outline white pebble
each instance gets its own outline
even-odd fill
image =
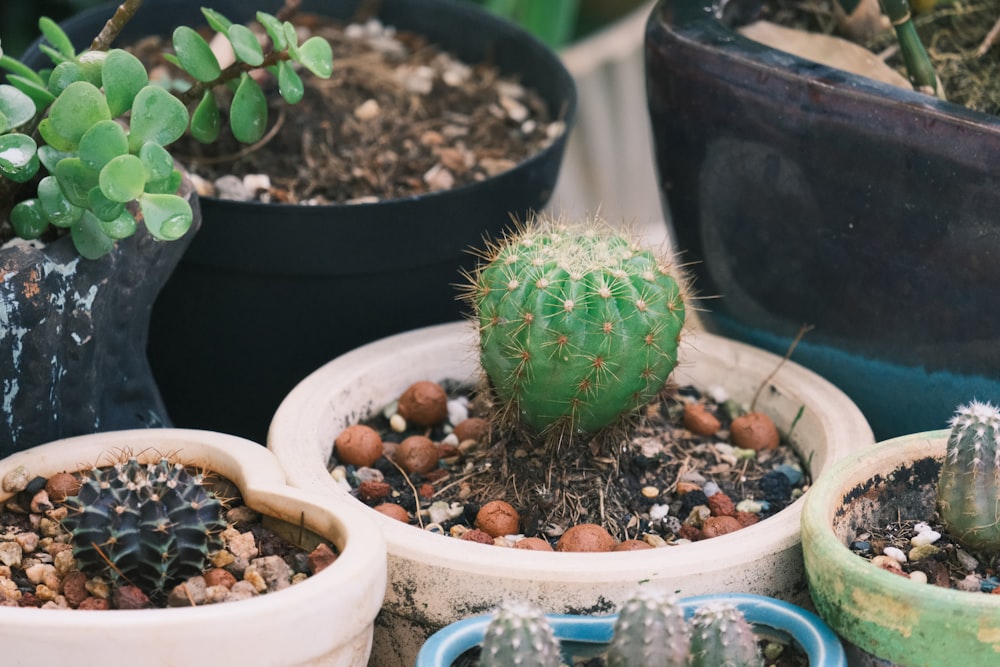
[[[957,590],[972,592],[981,592],[981,581],[980,577],[974,574],[969,574],[961,580],[956,583]]]
[[[917,522],[913,527],[914,531],[918,533],[924,532],[932,530],[931,526],[925,522]]]
[[[917,534],[912,537],[910,541],[912,546],[920,546],[933,544],[941,537],[940,533],[936,531],[928,529],[928,530],[918,532]]]
[[[702,490],[706,497],[710,497],[717,494],[721,492],[721,490],[717,483],[710,481],[705,483]]]
[[[452,445],[457,447],[460,443],[457,436],[453,433],[450,433],[441,440],[442,444]]]
[[[358,106],[353,110],[353,114],[358,120],[365,121],[370,120],[376,117],[380,114],[381,110],[380,106],[376,100],[370,98]]]
[[[907,556],[901,549],[894,547],[889,546],[884,548],[883,553],[893,559],[900,563],[903,563],[907,562]]]
[[[738,503],[736,507],[737,511],[741,511],[750,512],[756,514],[761,512],[763,508],[763,505],[757,501],[749,499],[744,499]]]
[[[729,394],[725,387],[718,385],[708,387],[707,394],[711,399],[720,404],[729,399]]]
[[[405,431],[407,426],[405,418],[397,413],[392,415],[390,419],[390,427],[394,432],[401,433]]]
[[[244,186],[248,191],[256,194],[262,191],[269,191],[271,187],[270,177],[266,174],[248,174],[243,177],[243,182]]]
[[[928,578],[925,572],[918,570],[914,570],[909,574],[909,578],[915,582],[924,583],[928,583]]]
[[[469,414],[467,400],[453,399],[447,402],[448,419],[451,424],[455,425],[459,424],[467,419]]]
[[[27,470],[23,465],[16,468],[5,475],[2,482],[2,487],[5,492],[16,493],[25,489],[29,480],[29,475]]]
[[[979,564],[979,561],[968,553],[962,549],[956,549],[956,556],[963,567],[968,571],[975,571]]]
[[[670,507],[666,504],[655,504],[650,507],[649,514],[650,520],[655,521],[660,520],[669,515]]]

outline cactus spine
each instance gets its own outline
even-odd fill
[[[950,423],[951,430],[937,488],[937,506],[941,518],[954,538],[968,549],[979,552],[994,553],[1000,552],[1000,445],[1000,412],[993,404],[974,401],[958,408]]]
[[[83,482],[78,495],[66,499],[70,512],[62,524],[71,533],[74,556],[81,571],[91,576],[107,576],[113,581],[134,584],[151,597],[156,597],[184,579],[202,572],[209,554],[222,546],[219,534],[225,527],[222,504],[203,484],[202,474],[191,474],[179,463],[171,464],[166,458],[143,466],[134,457],[113,466],[94,469]]]
[[[687,667],[690,644],[690,631],[683,611],[676,596],[655,590],[640,588],[622,607],[614,627],[614,634],[607,653],[607,667]]]
[[[764,663],[751,627],[739,610],[730,604],[718,602],[706,605],[696,610],[692,618],[691,653],[690,667],[763,667]]]
[[[522,601],[509,601],[500,606],[495,612],[487,628],[482,645],[479,663],[480,667],[558,667],[562,665],[560,646],[544,613],[532,604]]]
[[[681,288],[667,261],[649,250],[641,248],[606,225],[597,224],[566,226],[550,218],[538,217],[518,233],[506,237],[474,275],[471,296],[479,328],[481,362],[498,396],[527,424],[540,432],[562,422],[580,431],[594,432],[647,403],[662,387],[677,361],[678,338],[684,321],[685,307]]]

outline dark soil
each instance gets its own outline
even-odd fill
[[[346,468],[346,476],[360,500],[373,507],[388,501],[402,506],[418,526],[469,540],[480,506],[494,499],[506,500],[520,513],[522,535],[545,539],[554,546],[567,528],[580,523],[595,523],[605,527],[617,541],[642,540],[653,546],[666,546],[713,536],[702,524],[709,511],[735,516],[741,528],[773,515],[799,496],[809,483],[808,475],[795,474],[808,467],[785,441],[771,451],[736,450],[727,442],[729,422],[742,409],[729,401],[719,402],[693,388],[667,388],[624,433],[562,444],[558,452],[550,453],[529,439],[512,439],[510,431],[494,427],[488,443],[447,443],[452,424],[443,423],[431,428],[393,432],[388,423],[393,407],[367,422],[382,435],[388,453],[368,469]],[[425,434],[438,444],[441,458],[438,467],[427,475],[406,474],[389,458],[395,443],[413,434]],[[722,428],[712,436],[698,436],[682,426],[685,401],[700,401],[721,420]],[[362,480],[383,480],[390,489],[374,496],[358,490]],[[432,521],[427,511],[433,506],[454,508],[454,518]],[[481,396],[471,395],[470,416],[489,415]],[[467,396],[469,388],[449,386],[450,396]],[[710,501],[705,493],[712,482],[722,491]],[[334,451],[330,470],[339,465]]]
[[[914,23],[934,66],[948,100],[993,115],[1000,114],[1000,64],[995,45],[983,55],[978,52],[990,30],[1000,17],[996,3],[983,0],[959,0],[955,2],[937,3],[931,11],[915,15]],[[764,0],[759,13],[753,17],[827,34],[839,34],[833,3],[838,0]],[[905,69],[899,53],[894,29],[887,28],[864,45],[905,76]]]

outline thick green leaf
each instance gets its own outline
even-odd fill
[[[111,120],[98,122],[84,134],[80,141],[78,150],[80,159],[90,168],[99,171],[114,158],[128,153],[128,138],[125,130],[118,122]]]
[[[29,79],[18,75],[10,74],[7,78],[8,82],[20,90],[33,100],[36,108],[36,112],[41,113],[55,100],[55,96],[42,84],[36,83],[33,79]]]
[[[60,151],[49,145],[43,145],[38,148],[38,156],[42,164],[50,173],[54,173],[57,164],[61,160],[67,157],[71,157],[70,153]]]
[[[7,132],[9,125],[9,121],[6,115],[0,109],[0,134],[3,134]]]
[[[218,62],[209,45],[198,33],[186,26],[178,26],[173,33],[173,43],[174,49],[183,69],[198,81],[209,82],[217,78],[222,73]]]
[[[109,50],[104,67],[103,78],[105,94],[112,116],[116,118],[131,109],[135,96],[147,85],[149,80],[146,69],[140,60],[133,55],[121,49]]]
[[[84,133],[99,121],[112,119],[105,97],[98,88],[89,82],[77,81],[69,85],[51,106],[48,117],[56,134],[75,144],[79,142]],[[56,147],[62,149],[61,145]]]
[[[71,41],[64,31],[52,19],[42,16],[38,22],[38,26],[42,34],[52,45],[59,53],[67,58],[74,58],[76,54]]]
[[[190,128],[191,134],[197,141],[204,143],[213,143],[218,137],[221,125],[221,119],[217,103],[212,91],[206,91],[191,117],[191,124]]]
[[[288,21],[285,21],[282,25],[283,34],[286,42],[286,48],[290,52],[298,46],[298,35],[294,25]]]
[[[137,229],[137,224],[133,216],[127,210],[123,210],[119,215],[109,220],[99,218],[100,226],[103,232],[113,239],[120,239],[128,237],[134,234]]]
[[[48,118],[44,118],[39,123],[37,129],[45,143],[54,147],[61,151],[72,152],[76,150],[78,143],[70,140],[62,136],[55,131],[52,121]]]
[[[132,107],[131,126],[129,136],[130,151],[136,152],[148,140],[161,145],[168,145],[182,136],[187,127],[189,119],[187,109],[178,99],[162,88],[155,86],[146,86],[136,96]]]
[[[51,223],[60,227],[68,227],[78,220],[82,214],[84,209],[74,205],[66,198],[61,189],[56,178],[52,176],[47,176],[40,181],[37,189],[38,199],[42,209]]]
[[[138,200],[145,224],[147,228],[153,236],[161,240],[170,241],[178,239],[184,235],[190,228],[193,221],[193,215],[190,205],[187,200],[176,195],[166,194],[144,194]]]
[[[17,60],[8,56],[0,55],[0,69],[4,69],[23,78],[31,81],[40,86],[45,86],[45,79],[29,67]]]
[[[82,69],[79,64],[74,61],[67,61],[58,64],[51,72],[48,83],[48,89],[54,95],[58,96],[72,83],[86,80]]]
[[[233,24],[226,34],[232,45],[235,56],[238,60],[255,67],[261,65],[264,59],[263,52],[255,34],[246,26],[239,24]]]
[[[147,181],[145,190],[147,194],[176,194],[180,187],[183,177],[180,171],[175,169],[167,178],[157,181]]]
[[[279,93],[284,100],[290,104],[297,104],[302,98],[304,94],[304,86],[302,80],[289,62],[283,60],[277,65],[278,77]]]
[[[142,162],[146,181],[159,181],[168,178],[173,171],[173,159],[169,152],[161,146],[152,142],[148,142],[140,149],[139,156]]]
[[[114,240],[104,232],[100,221],[87,210],[71,228],[71,236],[77,251],[86,259],[97,259],[105,255],[114,248]]]
[[[57,50],[46,44],[39,44],[38,49],[49,57],[53,62],[55,64],[71,60],[71,58],[66,57]]]
[[[14,206],[10,213],[10,219],[16,235],[24,239],[36,239],[48,228],[48,220],[37,199],[30,199],[20,202]]]
[[[38,172],[39,162],[37,155],[37,147],[33,139],[27,135],[18,133],[0,134],[0,174],[7,178],[16,182],[25,182],[33,177]]]
[[[98,186],[99,172],[89,168],[77,157],[69,157],[59,161],[56,165],[54,173],[64,194],[68,200],[76,206],[87,207],[89,203],[88,194],[91,189]]]
[[[264,26],[265,30],[270,38],[276,51],[284,51],[288,42],[285,38],[282,22],[272,15],[261,11],[257,11],[256,16],[257,20]]]
[[[297,57],[293,55],[294,59],[319,78],[330,78],[333,68],[331,46],[327,40],[318,36],[313,36],[306,40],[298,49]]]
[[[6,126],[3,130],[15,129],[27,123],[33,119],[36,113],[35,104],[29,96],[13,86],[7,85],[0,85],[0,111],[6,119]]]
[[[127,202],[135,199],[145,191],[145,170],[141,159],[135,155],[127,154],[113,158],[100,172],[99,179],[100,190],[108,199],[118,202]]]
[[[112,201],[105,196],[99,187],[91,188],[88,194],[89,205],[89,209],[101,222],[116,220],[125,210],[125,204],[120,202]]]
[[[86,51],[79,56],[76,61],[80,66],[83,73],[87,81],[98,87],[103,86],[103,68],[107,57],[107,53],[103,51]]]
[[[233,25],[231,21],[219,12],[210,8],[202,7],[201,10],[211,28],[219,33],[225,34],[231,25]]]
[[[267,122],[267,103],[265,95],[256,82],[245,72],[241,77],[240,84],[233,98],[230,113],[230,124],[234,137],[239,141],[245,143],[252,143],[258,141],[264,134]]]

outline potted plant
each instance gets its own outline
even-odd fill
[[[685,595],[732,589],[796,600],[804,591],[797,535],[799,500],[770,518],[732,534],[679,547],[619,553],[555,553],[508,549],[452,539],[422,531],[373,511],[372,516],[385,530],[390,547],[390,583],[373,650],[376,659],[388,663],[411,663],[424,640],[437,629],[463,616],[486,611],[505,598],[522,597],[555,612],[603,613],[609,611],[636,582],[654,580]],[[415,382],[452,380],[472,384],[480,377],[476,327],[457,322],[388,337],[333,360],[307,377],[287,397],[273,418],[267,446],[279,456],[292,484],[340,497],[347,493],[327,469],[335,439],[345,428],[381,410]],[[697,330],[681,343],[673,380],[682,386],[724,386],[733,400],[747,404],[764,382],[758,405],[790,439],[814,477],[852,446],[852,438],[870,439],[869,427],[847,397],[816,375],[791,363],[768,381],[780,359],[774,355]],[[676,355],[676,319],[678,315],[676,285],[652,268],[642,280],[660,276],[669,299],[649,286],[648,306],[660,315],[658,351]],[[503,284],[529,284],[514,277],[512,265],[510,274],[499,273]],[[637,263],[652,261],[646,250],[635,250]],[[544,307],[538,306],[539,325],[545,329]],[[556,394],[556,387],[540,388],[543,397]],[[581,415],[574,422],[582,428],[592,428]],[[537,369],[536,377],[548,377],[548,370]],[[577,239],[585,247],[595,239]],[[624,373],[617,365],[610,374]],[[630,357],[646,357],[646,350]]]
[[[724,295],[703,318],[708,329],[773,350],[783,349],[804,321],[817,327],[799,349],[797,359],[844,389],[865,413],[879,439],[936,428],[963,396],[996,394],[1000,358],[991,344],[997,328],[990,318],[992,296],[969,287],[991,284],[993,263],[984,258],[997,200],[989,179],[999,146],[997,117],[799,58],[745,38],[735,28],[755,14],[749,3],[663,0],[652,13],[646,31],[647,93],[660,182],[679,247],[685,249],[703,293]]]
[[[62,436],[105,430],[163,425],[169,421],[150,371],[145,350],[153,301],[201,222],[194,190],[166,148],[189,130],[206,143],[218,136],[220,117],[209,88],[238,80],[241,91],[231,109],[229,126],[238,138],[249,143],[260,138],[264,114],[257,103],[261,90],[247,73],[262,65],[290,71],[289,58],[320,75],[329,75],[331,55],[325,42],[295,44],[281,36],[282,24],[272,16],[270,27],[284,42],[265,57],[256,41],[237,31],[231,33],[241,59],[223,73],[204,40],[187,27],[174,32],[179,66],[199,80],[188,92],[194,116],[182,100],[150,81],[144,65],[132,54],[108,46],[136,12],[139,2],[125,2],[89,35],[97,39],[87,48],[74,44],[58,26],[46,18],[40,23],[49,44],[41,47],[55,66],[37,71],[7,56],[0,57],[10,83],[0,86],[0,113],[4,129],[0,139],[0,241],[15,239],[0,249],[1,302],[4,314],[0,363],[4,378],[0,453],[4,454]],[[226,32],[228,20],[221,14],[205,11],[219,31]]]
[[[764,596],[736,593],[702,595],[678,599],[661,591],[639,588],[624,604],[618,613],[606,615],[541,614],[537,609],[517,601],[508,602],[492,613],[464,619],[448,625],[430,637],[418,654],[417,667],[447,667],[463,664],[459,659],[472,648],[486,646],[485,638],[489,635],[498,652],[513,649],[512,636],[519,635],[531,640],[550,631],[565,663],[572,664],[567,655],[602,653],[608,660],[614,653],[619,665],[641,664],[686,665],[700,646],[691,647],[694,629],[713,630],[717,627],[708,621],[724,615],[717,613],[721,605],[734,608],[753,629],[749,654],[755,654],[759,637],[778,637],[781,643],[794,645],[806,655],[810,667],[847,667],[844,650],[834,632],[813,613],[784,601]],[[724,646],[731,651],[744,647],[743,636],[735,632],[743,626],[737,618],[730,633],[735,638]],[[744,662],[725,663],[707,652],[699,658],[706,667]],[[692,620],[699,610],[703,610],[699,625]],[[545,646],[552,642],[544,638],[533,646]],[[718,617],[707,613],[715,610]],[[524,641],[519,646],[533,645]]]
[[[368,520],[353,508],[287,486],[279,463],[261,446],[226,434],[178,429],[141,429],[66,438],[14,454],[0,461],[4,502],[26,504],[14,495],[27,484],[41,523],[59,523],[52,509],[57,491],[40,502],[32,479],[49,479],[94,467],[100,469],[130,454],[138,467],[168,459],[175,479],[173,464],[187,466],[234,483],[246,506],[264,516],[265,527],[311,550],[320,539],[334,546],[337,558],[328,567],[289,587],[243,600],[180,608],[36,610],[0,605],[0,632],[11,664],[26,665],[65,660],[78,660],[80,655],[103,655],[102,661],[119,665],[229,664],[235,662],[259,665],[365,665],[370,650],[374,619],[381,602],[385,584],[384,541]],[[83,490],[76,495],[83,516],[93,516],[118,505],[128,516],[134,498],[150,507],[159,502],[168,507],[171,524],[160,533],[180,534],[192,517],[185,501],[203,517],[213,500],[186,492],[183,480],[176,485],[177,497],[164,492],[154,498],[144,495],[140,484],[120,504],[84,498]],[[118,525],[106,515],[104,521],[85,521],[93,530],[118,529],[116,542],[78,546],[73,559],[82,569],[88,545],[110,559],[116,555],[116,546],[131,544],[134,525]],[[52,530],[48,539],[32,549],[26,546],[22,557],[45,563],[35,556],[47,544],[61,541]],[[126,555],[115,563],[120,577],[139,583]],[[194,538],[188,535],[173,543],[191,550],[207,533],[195,530]],[[240,629],[238,640],[220,633],[220,628]],[[109,477],[100,486],[114,494],[117,482]],[[178,563],[171,557],[160,567],[168,571]],[[15,560],[7,557],[4,564],[8,577]],[[63,524],[78,515],[63,513]],[[85,477],[76,487],[92,485]]]
[[[958,654],[971,664],[989,664],[997,653],[1000,600],[986,593],[992,586],[990,577],[976,573],[977,560],[990,565],[997,555],[994,453],[998,413],[992,405],[973,402],[957,409],[949,429],[917,433],[884,441],[846,457],[812,487],[802,513],[802,545],[811,595],[819,614],[844,640],[854,665],[907,665],[950,664]],[[876,548],[873,530],[884,531],[883,547]],[[919,544],[931,545],[921,554],[916,549]],[[932,531],[925,540],[916,536]]]

